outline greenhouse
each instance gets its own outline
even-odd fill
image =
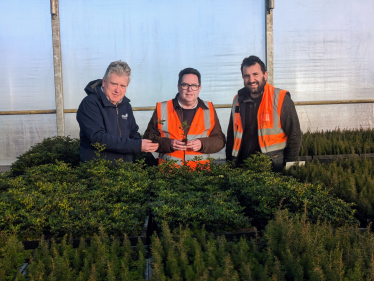
[[[0,79],[2,83],[0,112],[0,280],[374,280],[374,61],[374,1],[273,0],[129,1],[110,1],[18,0],[5,2],[0,12]],[[231,152],[246,145],[239,141],[250,126],[236,127],[240,109],[233,99],[246,84],[244,59],[252,55],[257,57],[266,64],[266,84],[285,90],[273,95],[281,106],[285,95],[293,100],[300,125],[300,149],[295,160],[285,160],[281,171],[274,169],[277,155],[265,152],[270,146],[263,147],[262,124],[258,120],[258,148],[256,153],[241,161],[229,161],[224,143],[210,154],[203,138],[214,134],[218,122]],[[104,77],[100,92],[108,98],[107,102],[124,121],[134,118],[138,127],[135,138],[142,150],[126,152],[132,158],[112,161],[107,157],[113,150],[109,143],[92,141],[93,161],[82,160],[82,146],[85,128],[76,112],[82,112],[82,100],[88,97],[86,84]],[[188,125],[180,119],[181,140],[187,147],[180,162],[170,123],[174,115],[162,107],[169,108],[174,97],[184,111],[182,92],[196,92],[207,108],[200,111],[198,102]],[[120,60],[126,62],[131,69],[124,95],[116,105],[107,93],[116,72],[105,73],[109,63]],[[187,67],[199,70],[198,85],[184,80],[190,72],[178,77],[178,73]],[[118,113],[118,107],[128,97],[134,114]],[[158,150],[143,149],[144,141],[150,136],[150,144],[158,144]],[[193,129],[197,115],[204,120],[203,130]],[[278,110],[279,127],[283,127],[284,117],[274,100],[274,108]],[[169,138],[170,151],[162,151],[162,139]],[[156,136],[149,133],[150,125],[155,118]],[[234,130],[234,144],[229,145],[229,133]],[[188,145],[196,140],[201,143],[197,148]]]

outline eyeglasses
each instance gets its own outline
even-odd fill
[[[199,85],[195,85],[195,84],[190,85],[186,83],[183,83],[179,85],[183,88],[181,89],[188,90],[189,86],[191,89],[191,90],[195,91],[199,89],[200,86]]]

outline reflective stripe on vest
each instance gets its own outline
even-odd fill
[[[239,109],[237,113],[236,111],[236,107],[240,108],[239,107],[239,103],[238,100],[239,98],[237,94],[234,98],[232,108],[232,115],[234,134],[234,143],[232,152],[232,156],[237,157],[240,148],[243,132],[242,124]]]
[[[168,127],[167,120],[167,101],[163,101],[165,102],[161,102],[161,115],[160,119],[163,120],[165,120],[163,124],[162,125],[162,129],[161,127],[162,132],[166,132],[164,133],[164,137],[169,138],[169,133],[167,131],[167,125]]]
[[[284,97],[287,91],[282,90],[274,87],[268,84],[266,84],[262,101],[259,108],[258,115],[258,131],[260,148],[262,153],[266,154],[274,151],[281,150],[285,148],[287,144],[287,137],[281,127],[281,123],[280,118],[281,108],[283,104]]]
[[[259,107],[257,119],[258,121],[258,134],[261,151],[265,154],[271,152],[284,149],[287,144],[287,137],[281,127],[280,115],[284,97],[287,91],[276,88],[266,83],[262,100]],[[239,107],[238,96],[237,94],[233,99],[232,113],[234,136],[234,144],[232,152],[232,156],[237,157],[241,144],[243,129],[239,109],[236,113],[236,107]]]
[[[183,139],[183,131],[179,127],[181,123],[173,105],[172,100],[162,102],[157,104],[157,113],[158,119],[165,120],[163,124],[158,124],[158,127],[161,132],[161,137],[165,137],[173,139]],[[214,109],[212,103],[208,102],[203,102],[207,107],[207,109],[198,108],[196,112],[187,136],[188,141],[194,140],[200,138],[208,137],[215,124],[214,121]],[[180,165],[185,161],[191,161],[195,157],[201,157],[204,161],[211,155],[193,151],[191,150],[186,151],[177,151],[165,154],[160,153],[159,158],[159,162],[170,160],[177,160],[177,164]],[[201,122],[205,122],[202,127]]]

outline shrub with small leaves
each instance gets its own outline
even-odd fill
[[[42,142],[35,145],[31,147],[28,151],[17,157],[18,160],[13,163],[11,167],[12,171],[22,171],[30,167],[52,163],[53,164],[58,161],[70,164],[73,166],[77,166],[80,161],[80,143],[79,139],[73,139],[68,136],[64,137],[58,136],[58,137],[45,138]]]
[[[61,237],[65,234],[71,234],[76,237],[93,235],[98,232],[100,225],[111,235],[121,235],[124,231],[130,235],[140,235],[147,214],[148,190],[149,182],[147,173],[142,164],[125,163],[120,161],[115,165],[108,161],[101,159],[84,163],[74,168],[64,163],[37,166],[26,170],[26,175],[14,178],[7,178],[0,184],[3,190],[0,194],[0,230],[11,230],[16,228],[21,239],[39,239],[42,234],[48,237]]]
[[[308,210],[308,220],[314,222],[327,220],[337,227],[346,224],[357,224],[358,222],[354,217],[353,204],[347,203],[331,194],[328,190],[319,185],[308,184],[298,182],[295,178],[284,176],[279,173],[272,172],[267,157],[263,155],[257,154],[246,160],[241,169],[242,172],[235,177],[229,179],[229,189],[235,190],[241,204],[246,207],[246,212],[249,217],[253,218],[253,224],[258,227],[264,228],[269,220],[271,220],[276,212],[279,208],[286,209],[295,214],[304,212],[305,205]]]
[[[152,189],[153,193],[151,207],[156,221],[160,224],[163,220],[167,221],[172,229],[179,227],[179,224],[188,225],[194,229],[199,229],[204,225],[207,230],[216,232],[237,230],[250,227],[249,219],[243,213],[244,208],[240,206],[235,194],[230,190],[225,190],[221,189],[222,175],[212,175],[205,165],[200,165],[194,171],[188,166],[176,166],[172,163],[166,162],[158,167],[156,167],[150,172],[152,181]]]

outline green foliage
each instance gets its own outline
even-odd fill
[[[311,132],[309,131],[302,135],[302,140],[303,138],[300,154],[301,156],[314,155],[328,155],[351,154],[374,153],[374,129],[362,129],[346,130],[332,130]]]
[[[187,140],[187,135],[190,127],[187,123],[187,121],[183,121],[179,127],[179,129],[181,129],[183,131],[182,136],[182,140]]]
[[[100,225],[111,235],[120,235],[125,232],[131,235],[139,235],[145,220],[147,209],[149,180],[142,164],[124,163],[120,161],[115,165],[108,161],[101,159],[84,163],[75,168],[60,162],[56,164],[43,165],[27,169],[25,175],[17,178],[7,178],[0,183],[2,191],[0,195],[0,230],[9,230],[16,228],[20,237],[24,239],[38,239],[42,235],[58,237],[71,233],[75,237],[88,236],[98,232]]]
[[[374,160],[370,159],[341,159],[329,164],[322,164],[317,161],[307,162],[305,166],[294,166],[285,173],[298,179],[302,182],[309,182],[315,184],[321,184],[332,194],[347,202],[355,203],[357,211],[357,216],[364,225],[366,225],[366,220],[374,220]]]
[[[244,165],[236,169],[231,163],[220,165],[211,164],[209,169],[201,164],[194,172],[187,167],[176,167],[171,163],[167,162],[160,166],[149,169],[153,193],[151,205],[156,222],[166,221],[172,229],[179,227],[179,224],[185,225],[189,224],[194,230],[205,226],[207,230],[216,232],[237,230],[243,228],[248,228],[250,219],[253,225],[260,228],[264,228],[269,220],[273,219],[274,215],[279,208],[288,209],[292,214],[303,213],[306,206],[308,213],[308,220],[314,222],[327,220],[335,226],[358,223],[354,216],[353,204],[349,204],[335,197],[319,185],[301,183],[291,177],[287,177],[271,171],[271,163],[268,156],[257,154],[246,160]]]
[[[374,276],[374,235],[367,230],[363,235],[357,227],[344,227],[334,228],[329,224],[324,223],[318,224],[312,224],[307,221],[304,216],[290,216],[286,210],[277,214],[276,219],[268,223],[264,236],[266,247],[265,251],[271,254],[265,260],[272,260],[274,267],[276,261],[280,264],[285,276],[286,280],[373,280]]]
[[[78,248],[74,249],[72,244],[72,240],[65,236],[61,244],[57,244],[53,241],[50,247],[46,241],[42,240],[38,248],[34,253],[31,259],[31,263],[27,268],[27,276],[32,280],[109,280],[113,281],[118,280],[144,280],[145,265],[145,253],[144,246],[139,238],[137,249],[132,249],[130,241],[125,237],[123,244],[117,239],[112,239],[102,231],[99,235],[94,235],[89,245],[85,243],[84,239],[81,240]]]
[[[246,160],[241,170],[242,172],[234,177],[230,177],[227,187],[235,191],[239,198],[241,204],[246,207],[246,212],[249,217],[253,218],[253,224],[258,227],[263,228],[279,208],[286,209],[295,214],[304,212],[305,205],[308,210],[307,218],[312,222],[323,221],[325,220],[330,222],[335,226],[340,226],[346,224],[353,224],[358,223],[354,217],[353,204],[349,204],[335,197],[326,189],[319,185],[301,183],[290,177],[282,176],[281,174],[272,172],[270,168],[269,159],[262,155],[257,155]],[[262,167],[254,169],[252,167]]]
[[[56,161],[59,161],[71,164],[72,166],[76,166],[79,164],[80,158],[79,152],[80,148],[80,144],[79,139],[73,139],[68,136],[66,137],[53,137],[44,139],[42,142],[35,145],[29,150],[17,158],[18,160],[12,164],[11,169],[14,171],[22,171],[30,167],[52,163],[56,163]]]
[[[152,211],[155,216],[155,220],[160,224],[163,220],[167,221],[172,228],[179,227],[179,224],[185,225],[189,224],[194,229],[200,229],[204,224],[207,230],[217,232],[245,228],[249,227],[249,219],[243,215],[243,207],[241,207],[235,195],[231,190],[221,190],[220,182],[222,181],[221,175],[211,175],[204,165],[199,165],[196,170],[192,170],[187,166],[178,167],[167,161],[158,167],[154,167],[151,174],[154,195],[151,204]]]
[[[357,227],[350,227],[334,228],[328,223],[312,224],[307,221],[305,215],[290,216],[288,211],[277,212],[276,218],[269,222],[263,236],[247,240],[242,237],[240,240],[228,241],[223,237],[215,237],[203,231],[196,237],[191,236],[190,230],[181,228],[171,232],[165,222],[163,226],[161,239],[155,235],[152,238],[152,280],[311,280],[374,280],[374,235],[370,232],[361,233]]]
[[[133,158],[132,162],[134,163],[138,163],[139,162],[144,163],[145,166],[157,166],[158,164],[158,160],[153,157],[152,153],[146,152],[142,152],[140,153],[135,153],[133,154]]]
[[[11,280],[17,275],[18,270],[23,264],[28,255],[28,251],[24,251],[22,243],[18,240],[16,234],[8,234],[4,232],[0,232],[0,281]],[[18,274],[18,280],[22,280],[21,278],[21,274]]]

